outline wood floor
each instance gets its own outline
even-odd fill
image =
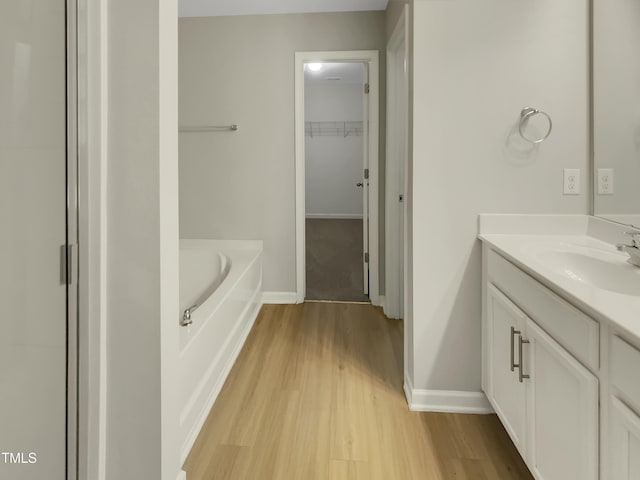
[[[402,388],[402,322],[387,319],[380,310],[369,305],[308,303],[300,305],[270,305],[264,306],[246,343],[184,466],[189,480],[238,479],[314,480],[335,479],[381,480],[408,479],[432,480],[439,479],[473,480],[532,479],[495,415],[476,416],[409,412]]]

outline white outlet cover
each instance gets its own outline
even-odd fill
[[[597,189],[599,195],[614,195],[614,178],[613,169],[609,168],[598,168],[597,171]]]
[[[580,195],[580,169],[572,169],[564,168],[564,186],[563,193],[566,195]]]

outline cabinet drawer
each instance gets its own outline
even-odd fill
[[[487,261],[487,270],[489,279],[545,331],[578,359],[582,363],[593,371],[597,371],[599,367],[599,324],[595,321],[574,307],[494,251],[489,249]]]
[[[640,351],[618,336],[614,335],[612,337],[610,357],[611,359],[610,367],[611,383],[622,393],[629,404],[638,411],[640,411],[640,381],[638,381],[638,373],[640,370]]]

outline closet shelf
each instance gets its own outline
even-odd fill
[[[327,136],[339,136],[343,137],[352,136],[363,136],[363,121],[311,121],[309,122],[305,122],[305,135],[309,138]]]

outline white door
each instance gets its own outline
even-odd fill
[[[16,480],[62,480],[67,478],[67,352],[73,345],[67,338],[67,284],[62,278],[68,269],[60,254],[67,243],[67,147],[66,0],[49,0],[36,2],[0,1],[0,150],[0,334],[0,478]]]
[[[370,109],[369,104],[369,68],[368,64],[363,64],[365,83],[363,90],[363,133],[362,137],[363,145],[363,165],[362,169],[363,173],[362,203],[363,207],[363,251],[364,255],[363,262],[363,282],[364,288],[363,294],[369,295],[369,113]]]
[[[640,417],[617,398],[612,396],[610,406],[610,424],[611,424],[609,445],[611,473],[610,480],[633,480],[640,479]]]
[[[526,448],[526,384],[519,381],[519,346],[518,341],[526,326],[526,316],[494,286],[489,283],[487,295],[487,319],[489,367],[488,397],[516,447],[524,455]]]
[[[528,435],[528,464],[537,480],[597,480],[599,467],[598,417],[598,379],[531,320],[527,318],[526,338],[523,373],[530,376],[525,381],[528,385],[527,395]]]
[[[396,132],[398,139],[398,194],[397,198],[398,206],[397,212],[399,221],[398,238],[399,252],[397,269],[399,269],[398,280],[398,286],[399,318],[404,318],[404,296],[405,262],[404,258],[407,235],[405,228],[406,210],[407,166],[408,124],[408,115],[407,68],[406,51],[404,43],[396,52],[396,63],[398,63],[396,70],[397,107]]]
[[[401,154],[399,169],[400,179],[399,194],[397,199],[398,203],[398,217],[399,221],[398,238],[398,249],[399,253],[397,266],[398,272],[398,296],[399,318],[404,320],[404,292],[405,270],[405,248],[406,236],[405,225],[406,227],[405,219],[406,215],[405,190],[406,181],[405,176],[405,163],[406,159],[405,152],[401,150]]]
[[[397,25],[387,46],[387,128],[385,184],[385,232],[386,296],[384,308],[385,314],[391,318],[404,318],[405,253],[407,240],[405,198],[407,186],[406,172],[408,135],[408,93],[407,64],[404,19],[404,15]]]

